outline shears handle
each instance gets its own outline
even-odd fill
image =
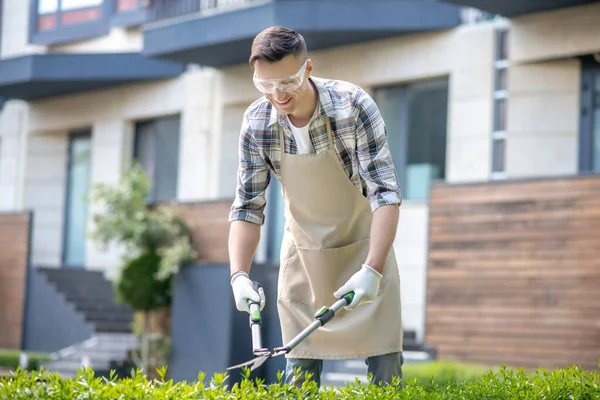
[[[266,349],[262,345],[262,333],[261,335],[262,318],[260,310],[260,303],[248,299],[249,313],[249,323],[252,335],[252,339],[253,353],[256,354],[263,353]],[[261,285],[257,281],[253,281],[254,290],[258,293],[262,289]]]

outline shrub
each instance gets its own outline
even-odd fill
[[[149,325],[151,311],[171,308],[171,281],[181,266],[194,261],[197,254],[191,243],[191,229],[178,214],[175,208],[167,204],[150,207],[147,203],[151,183],[140,163],[135,163],[121,178],[117,184],[97,183],[92,189],[90,200],[98,209],[93,215],[94,224],[89,233],[93,241],[103,249],[115,242],[124,248],[123,265],[115,282],[118,300],[127,303],[136,311],[144,313],[144,327],[142,335],[141,364],[144,371],[149,371],[151,354]]]
[[[522,369],[516,370],[502,368],[497,371],[489,371],[484,375],[471,380],[443,385],[435,384],[429,388],[419,385],[416,379],[407,379],[401,390],[397,385],[381,386],[361,384],[358,380],[340,388],[326,387],[319,391],[313,382],[308,381],[300,388],[289,386],[280,382],[266,386],[261,380],[249,380],[248,375],[239,383],[228,389],[225,374],[215,374],[208,384],[204,384],[204,375],[200,372],[197,382],[179,382],[159,380],[149,380],[138,371],[130,377],[119,380],[111,374],[110,378],[95,378],[92,369],[80,370],[76,379],[63,378],[46,372],[27,374],[19,370],[11,377],[0,378],[0,398],[37,400],[58,399],[91,399],[99,400],[126,399],[187,400],[196,399],[227,400],[244,399],[248,400],[271,399],[419,399],[431,400],[466,399],[520,399],[524,400],[553,399],[596,399],[600,394],[600,375],[596,372],[585,371],[575,365],[562,369],[549,370],[541,369],[527,375]],[[159,376],[164,377],[167,370],[159,369]]]
[[[431,387],[435,384],[446,385],[450,383],[475,380],[490,371],[490,368],[482,365],[454,362],[443,360],[433,360],[435,361],[411,364],[404,364],[403,371],[404,380],[415,379],[420,386]]]
[[[146,252],[138,257],[128,261],[122,270],[120,278],[116,283],[116,293],[118,300],[130,304],[135,310],[146,311],[150,311],[168,307],[171,303],[171,279],[159,280],[155,279],[154,275],[159,269],[161,259],[156,253]]]
[[[20,364],[20,358],[21,350],[4,349],[0,349],[0,367],[11,369],[17,369]],[[34,352],[26,352],[28,359],[28,363],[27,370],[37,370],[42,362],[50,360],[50,356],[46,354]]]

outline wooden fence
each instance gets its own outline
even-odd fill
[[[26,277],[28,265],[30,246],[30,223],[32,216],[28,211],[21,213],[0,213],[0,348],[9,349],[20,349],[22,344],[24,306],[26,295]]]
[[[178,213],[192,229],[192,243],[199,253],[200,262],[215,263],[229,263],[228,250],[229,221],[228,223],[229,210],[233,200],[226,200],[192,203],[183,203],[177,204]]]
[[[597,369],[600,356],[600,176],[462,185],[438,185],[431,188],[430,208],[426,327],[426,343],[437,347],[440,358],[463,360],[495,365],[523,366],[527,368],[546,367],[561,367],[567,364],[577,364],[585,368]]]

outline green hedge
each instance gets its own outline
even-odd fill
[[[471,381],[483,376],[490,371],[499,371],[501,368],[490,368],[482,365],[441,360],[435,360],[426,362],[403,365],[403,376],[406,381],[413,379],[420,385],[430,388],[436,384],[445,385],[458,382]]]
[[[489,371],[483,375],[469,380],[425,386],[418,384],[417,378],[408,378],[401,387],[365,385],[357,381],[340,388],[327,387],[319,391],[310,380],[301,388],[292,387],[281,383],[268,385],[258,380],[245,379],[231,388],[227,387],[224,374],[215,374],[208,385],[203,384],[203,374],[199,374],[197,382],[191,383],[167,381],[149,381],[138,372],[129,377],[118,380],[112,375],[110,379],[94,377],[92,369],[82,370],[76,379],[61,378],[55,374],[33,372],[29,374],[18,369],[12,377],[0,378],[0,399],[57,400],[93,399],[98,400],[130,399],[183,400],[199,399],[216,400],[300,399],[414,399],[437,400],[460,399],[467,400],[493,399],[497,400],[508,399],[535,400],[546,399],[559,400],[566,399],[600,399],[600,374],[571,367],[549,371],[540,369],[532,373],[525,373],[522,369],[512,370],[503,367],[496,371]],[[166,371],[162,369],[159,374],[162,378]]]
[[[0,368],[15,369],[19,367],[20,358],[21,350],[0,349]],[[28,365],[27,369],[32,370],[37,370],[42,362],[47,361],[51,358],[47,355],[42,353],[30,352],[26,352],[28,359]]]

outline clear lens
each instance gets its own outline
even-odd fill
[[[302,84],[304,77],[304,73],[306,66],[307,62],[305,62],[298,72],[292,76],[280,79],[268,79],[262,80],[257,77],[256,73],[254,74],[254,78],[253,80],[256,87],[260,92],[271,94],[275,92],[275,91],[288,92],[292,91],[296,89]]]
[[[255,80],[255,85],[260,92],[272,94],[277,90],[283,92],[287,92],[292,91],[296,89],[301,85],[303,79],[299,78],[298,79],[288,80],[278,83],[266,81]]]

